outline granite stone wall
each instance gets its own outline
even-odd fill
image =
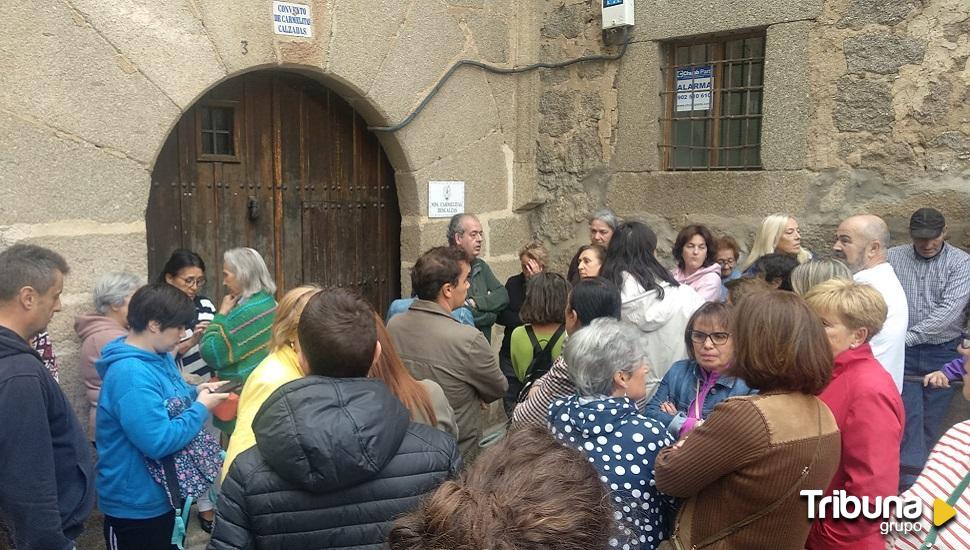
[[[562,266],[578,245],[587,241],[585,214],[604,203],[625,216],[645,219],[661,234],[660,252],[667,255],[677,230],[688,221],[700,222],[736,236],[747,248],[762,217],[773,212],[790,212],[799,218],[808,247],[827,251],[838,220],[860,211],[885,216],[897,241],[905,240],[909,213],[921,206],[935,206],[947,214],[953,243],[970,247],[970,227],[966,223],[970,202],[970,86],[970,6],[963,0],[816,0],[812,1],[728,0],[723,2],[640,0],[636,6],[637,22],[629,49],[621,61],[542,75],[536,164],[542,203],[532,212],[533,227],[553,248]],[[664,41],[763,28],[767,36],[762,147],[763,170],[743,172],[664,172],[659,153],[662,79],[660,65]],[[540,3],[537,33],[541,51],[549,57],[575,55],[604,48],[597,1],[551,0]]]
[[[509,0],[297,0],[309,7],[314,25],[311,39],[275,35],[270,0],[68,0],[53,2],[0,2],[0,219],[0,248],[20,241],[46,245],[64,254],[73,268],[65,286],[64,309],[50,326],[61,363],[61,382],[81,413],[84,407],[73,324],[74,315],[91,309],[91,289],[99,274],[123,268],[147,276],[145,218],[151,173],[158,153],[180,117],[207,90],[240,73],[266,69],[299,71],[343,95],[373,126],[395,124],[413,110],[455,61],[467,58],[508,66],[530,62],[535,56],[533,5]],[[379,136],[395,169],[402,216],[402,270],[405,274],[422,250],[444,242],[444,222],[427,218],[428,180],[461,180],[466,182],[466,209],[480,214],[488,236],[484,254],[503,278],[518,270],[515,250],[531,233],[515,209],[534,200],[535,93],[539,75],[499,76],[468,67],[457,72],[418,118],[403,130]]]

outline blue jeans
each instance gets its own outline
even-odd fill
[[[900,491],[905,490],[913,484],[924,465],[933,446],[941,435],[942,424],[945,419],[950,401],[954,394],[953,388],[934,388],[924,387],[921,381],[909,377],[922,377],[927,374],[941,369],[943,365],[960,356],[955,350],[960,342],[960,338],[941,344],[923,344],[905,348],[905,372],[906,378],[903,385],[902,398],[906,414],[905,424],[900,454]]]

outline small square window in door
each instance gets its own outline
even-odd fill
[[[227,162],[239,162],[238,155],[238,143],[240,134],[239,123],[239,115],[236,102],[228,101],[219,101],[198,105],[197,118],[198,161]]]

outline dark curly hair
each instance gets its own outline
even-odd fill
[[[712,265],[715,261],[717,252],[717,242],[713,234],[706,226],[697,224],[692,224],[683,228],[678,234],[673,245],[672,254],[679,268],[683,270],[685,267],[685,262],[683,256],[683,248],[694,236],[699,235],[704,239],[707,252],[705,259],[702,265],[705,267]]]

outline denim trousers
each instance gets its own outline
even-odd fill
[[[921,377],[927,374],[941,369],[943,365],[959,356],[956,349],[960,342],[960,338],[940,344],[922,344],[906,348],[905,357],[905,372],[906,378],[903,385],[902,398],[906,414],[905,425],[900,454],[900,489],[904,490],[913,484],[924,465],[933,446],[942,434],[942,425],[945,419],[950,402],[954,394],[954,388],[936,388],[924,387],[921,380],[908,377]]]

